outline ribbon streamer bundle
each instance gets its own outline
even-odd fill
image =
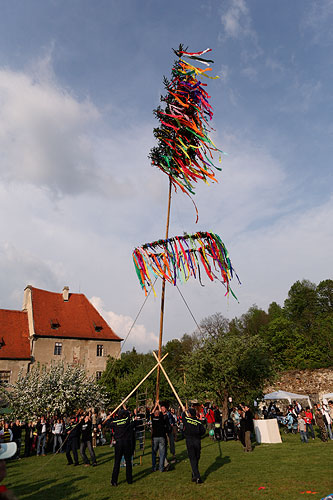
[[[136,248],[133,252],[133,259],[136,272],[142,288],[147,296],[147,287],[151,286],[153,289],[151,274],[162,278],[175,285],[177,284],[177,279],[181,282],[185,282],[192,276],[199,279],[201,284],[202,269],[204,269],[210,280],[214,282],[214,279],[221,281],[226,287],[226,295],[230,292],[237,299],[232,290],[229,283],[234,273],[227,249],[217,234],[206,232],[198,232],[192,235],[176,236],[168,239],[155,241]],[[239,282],[237,274],[235,274]]]
[[[164,85],[167,91],[166,95],[161,97],[161,102],[165,102],[165,108],[159,107],[153,111],[161,125],[154,129],[154,135],[158,142],[158,146],[152,148],[149,157],[153,165],[159,168],[168,175],[172,184],[175,188],[179,187],[186,194],[194,194],[194,183],[201,179],[208,184],[208,180],[216,181],[213,167],[222,170],[213,164],[213,152],[223,152],[217,148],[208,135],[212,129],[207,121],[213,118],[213,110],[208,101],[210,97],[204,88],[206,84],[201,82],[197,77],[202,76],[213,79],[219,77],[211,77],[206,74],[211,68],[198,68],[183,59],[186,58],[209,66],[214,61],[200,57],[212,49],[207,49],[203,51],[194,53],[186,52],[180,44],[179,49],[174,51],[179,58],[173,65],[171,82],[164,78]]]

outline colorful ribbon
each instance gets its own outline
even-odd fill
[[[133,252],[133,260],[135,268],[140,284],[146,295],[148,292],[147,288],[151,286],[156,296],[152,283],[154,277],[160,277],[175,285],[177,284],[177,279],[181,282],[186,282],[190,277],[199,278],[200,285],[203,268],[211,281],[218,280],[222,282],[226,287],[226,295],[230,293],[237,299],[230,286],[230,281],[234,274],[239,279],[232,266],[227,249],[217,234],[206,232],[198,232],[191,235],[177,236],[164,240],[160,240],[137,247]]]
[[[224,153],[217,148],[209,137],[209,132],[213,130],[208,123],[213,118],[213,110],[208,101],[210,97],[204,88],[206,85],[196,78],[202,76],[213,79],[219,77],[211,77],[206,74],[211,68],[201,69],[185,61],[182,57],[210,66],[211,60],[204,59],[200,56],[212,50],[208,49],[195,53],[185,52],[181,45],[178,51],[174,51],[179,58],[174,64],[172,71],[172,77],[171,82],[164,78],[164,84],[167,91],[166,95],[161,97],[161,102],[165,103],[164,109],[160,106],[153,112],[160,122],[160,126],[154,129],[154,135],[159,144],[151,149],[149,157],[153,165],[159,168],[168,175],[175,189],[179,188],[188,195],[195,194],[194,185],[198,180],[217,182],[213,168],[222,170],[212,163],[214,152]]]

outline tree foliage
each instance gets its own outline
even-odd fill
[[[227,406],[228,398],[232,397],[237,400],[247,400],[260,396],[264,382],[272,376],[273,372],[272,365],[267,346],[260,336],[237,332],[233,329],[229,330],[225,328],[225,318],[221,317],[221,327],[216,335],[212,335],[209,328],[206,336],[204,336],[202,342],[185,360],[187,396],[191,398],[199,398],[204,400],[211,399],[220,403],[225,411]],[[201,330],[212,324],[206,320],[201,325]],[[216,322],[217,316],[212,319]]]

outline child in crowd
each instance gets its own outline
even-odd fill
[[[297,418],[298,420],[298,430],[300,433],[301,442],[308,443],[308,439],[306,431],[306,426],[305,415],[302,411],[298,416]]]

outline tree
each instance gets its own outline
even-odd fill
[[[249,308],[248,312],[241,316],[241,321],[243,330],[250,335],[254,336],[260,334],[260,331],[268,324],[269,320],[267,313],[263,310],[259,308],[254,304],[253,306]]]
[[[327,279],[328,280],[321,281],[317,287],[317,291],[320,313],[329,313],[333,314],[333,280]]]
[[[232,397],[237,400],[249,400],[260,396],[264,382],[272,376],[273,368],[266,344],[259,335],[238,334],[233,331],[221,335],[205,338],[201,345],[185,358],[186,382],[186,390],[188,398],[213,399],[221,404],[225,419],[227,415],[228,398]]]
[[[284,310],[285,316],[301,329],[303,334],[308,337],[311,337],[311,327],[315,319],[318,312],[318,298],[315,284],[307,280],[298,281],[293,284],[288,293],[288,297],[284,303]]]
[[[44,366],[40,367],[39,366],[33,367],[25,376],[20,372],[17,382],[9,385],[8,390],[1,389],[8,405],[12,408],[14,416],[21,419],[32,419],[40,416],[44,414],[65,414],[69,415],[81,408],[85,409],[90,407],[103,405],[105,400],[100,388],[92,377],[88,378],[83,368],[79,366],[65,365],[62,362],[57,364],[53,364],[48,368]]]
[[[200,324],[199,336],[202,338],[215,338],[219,336],[223,335],[227,333],[229,329],[229,321],[220,313],[216,313],[203,319]]]

